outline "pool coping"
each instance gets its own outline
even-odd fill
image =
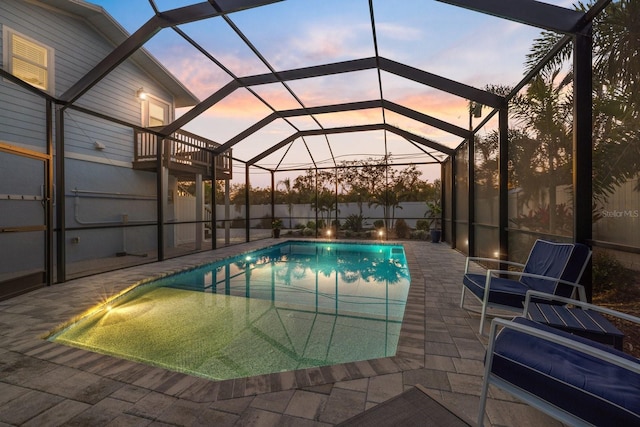
[[[417,264],[413,251],[398,241],[362,241],[283,238],[285,239],[273,239],[267,244],[242,250],[246,243],[226,248],[230,251],[235,248],[239,251],[197,264],[190,264],[181,269],[172,268],[129,285],[107,297],[97,305],[92,305],[39,337],[47,340],[93,312],[100,307],[139,287],[171,275],[187,272],[196,269],[201,266],[282,244],[296,241],[318,243],[322,242],[348,244],[378,244],[403,247],[410,276],[410,281],[399,338],[395,355],[386,357],[329,365],[229,379],[217,380],[148,364],[130,359],[57,342],[49,341],[63,346],[132,362],[221,384],[222,394],[218,393],[218,400],[249,396],[273,392],[267,385],[273,382],[281,384],[276,391],[281,391],[302,387],[310,387],[337,382],[365,378],[375,375],[395,373],[408,369],[417,369],[424,366],[424,315],[421,307],[408,314],[409,301],[412,297],[424,299],[424,278]],[[242,382],[245,383],[243,396],[239,392]],[[239,390],[230,393],[227,389]],[[246,387],[255,383],[257,386]],[[292,381],[291,374],[296,378]],[[215,252],[206,251],[210,254]]]
[[[395,356],[297,370],[224,380],[213,380],[173,371],[65,345],[45,340],[50,336],[74,320],[87,314],[100,304],[117,297],[139,285],[176,273],[196,268],[200,265],[289,241],[321,241],[325,239],[310,239],[284,238],[255,241],[192,254],[159,262],[150,263],[77,279],[35,291],[0,304],[42,296],[46,298],[46,294],[62,292],[71,301],[68,307],[55,316],[53,322],[42,323],[35,334],[36,342],[25,337],[27,348],[23,349],[26,354],[36,354],[52,346],[60,353],[72,352],[77,361],[71,366],[91,371],[98,366],[118,366],[117,372],[105,372],[110,378],[134,385],[148,387],[157,391],[165,391],[169,384],[189,384],[189,390],[184,390],[186,398],[198,402],[222,400],[300,388],[311,387],[416,369],[424,367],[424,278],[411,248],[399,241],[360,241],[340,240],[340,242],[362,244],[373,243],[396,244],[404,247],[411,280],[399,339]],[[150,381],[140,380],[148,370],[156,371],[153,376],[163,378],[159,385],[157,378]],[[94,361],[93,363],[81,363],[83,359]],[[90,288],[97,290],[93,296]]]

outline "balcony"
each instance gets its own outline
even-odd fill
[[[200,174],[206,179],[212,179],[212,154],[208,150],[221,146],[219,144],[189,132],[180,130],[174,133],[171,138],[165,139],[163,164],[169,169],[169,173],[182,180],[193,180],[196,174]],[[135,154],[133,165],[134,169],[152,171],[156,171],[157,167],[156,147],[157,139],[153,133],[134,130]],[[230,150],[215,158],[216,180],[232,179],[232,151]]]

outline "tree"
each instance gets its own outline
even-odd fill
[[[284,188],[284,198],[286,202],[288,207],[289,221],[289,228],[292,228],[292,213],[294,201],[294,197],[295,195],[291,185],[291,181],[288,177],[278,182],[278,185],[282,184]]]
[[[548,231],[552,233],[556,232],[555,214],[556,210],[556,186],[571,184],[572,122],[572,104],[571,91],[567,90],[567,86],[572,82],[569,74],[562,77],[560,68],[548,68],[541,71],[528,85],[524,94],[520,94],[514,98],[511,110],[514,118],[522,125],[522,129],[530,133],[535,141],[535,149],[529,151],[531,157],[520,160],[530,165],[530,175],[535,178],[533,183],[538,188],[548,189],[550,219]]]
[[[401,202],[413,200],[416,200],[416,191],[422,172],[417,169],[415,165],[410,165],[400,170],[392,167],[390,155],[383,158],[377,167],[376,174],[370,178],[378,178],[377,174],[381,169],[384,173],[384,185],[380,185],[380,180],[374,185],[370,195],[369,206],[383,206],[385,223],[387,227],[392,227],[395,220],[395,213],[396,209],[402,209]],[[368,181],[374,183],[375,179]]]
[[[316,188],[316,175],[314,169],[308,169],[304,175],[300,175],[295,178],[293,186],[298,196],[296,203],[311,203],[315,200]]]
[[[640,15],[640,0],[622,0],[611,3],[597,19],[594,29],[594,105],[594,136],[595,141],[594,164],[594,187],[600,190],[596,198],[602,200],[623,182],[635,177],[640,169],[640,25],[638,19]],[[640,184],[635,189],[640,192]]]
[[[340,176],[340,181],[345,191],[347,200],[356,202],[359,208],[360,215],[362,215],[362,207],[364,202],[368,200],[374,194],[381,183],[385,182],[385,169],[383,165],[389,159],[389,155],[378,160],[371,158],[353,161],[345,161],[341,163]]]
[[[639,28],[640,0],[620,0],[610,3],[594,21],[593,30],[593,74],[594,78],[593,93],[593,141],[594,145],[593,166],[593,191],[595,200],[604,201],[619,185],[636,176],[640,166],[640,133],[638,126],[640,115],[640,32]],[[527,60],[528,69],[533,68],[561,38],[559,34],[543,32],[540,38],[536,39]],[[570,62],[572,52],[570,43],[556,55],[546,66],[549,70]],[[594,2],[580,3],[576,6],[578,10],[585,11],[592,7]],[[635,188],[640,192],[640,185]]]

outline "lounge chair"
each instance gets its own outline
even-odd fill
[[[478,257],[467,257],[465,266],[460,307],[464,307],[465,297],[467,289],[482,303],[480,327],[480,334],[484,333],[484,324],[488,308],[496,308],[523,313],[523,305],[527,291],[533,290],[569,298],[578,298],[582,301],[586,301],[586,294],[583,286],[578,283],[586,267],[591,256],[591,251],[587,246],[577,243],[557,243],[538,239],[534,244],[525,264]],[[518,268],[523,271],[488,269],[485,274],[479,274],[468,272],[471,261],[491,261]]]
[[[492,320],[479,408],[478,427],[483,425],[489,384],[495,386],[567,425],[576,426],[589,425],[640,426],[640,360],[611,347],[522,317],[517,317],[511,321],[498,318]],[[613,314],[640,325],[640,318],[609,310],[607,314]]]
[[[619,312],[585,302],[534,291],[528,291],[525,299],[523,316],[536,322],[541,323],[605,344],[611,345],[615,348],[622,351],[624,334],[603,315],[618,316]]]

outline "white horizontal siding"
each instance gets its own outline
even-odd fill
[[[129,162],[133,162],[134,137],[131,129],[72,110],[65,110],[65,150],[87,155],[93,155],[118,161]],[[102,150],[96,150],[95,142],[98,142],[106,147]]]
[[[34,150],[40,149],[41,150],[46,147],[46,112],[45,101],[41,98],[4,79],[0,79],[0,140],[9,143],[18,143],[33,147]]]
[[[111,52],[115,47],[86,22],[68,14],[22,1],[12,0],[1,0],[0,5],[0,25],[5,25],[54,49],[55,53],[55,96],[59,97]],[[141,125],[141,105],[135,94],[140,87],[163,99],[171,101],[171,96],[151,77],[147,75],[130,59],[121,64],[106,77],[76,101],[76,105],[137,125]],[[134,147],[132,130],[68,110],[65,114],[65,150],[83,155],[94,155],[120,162],[133,161]],[[7,81],[0,85],[0,95],[3,106],[0,110],[0,138],[9,142],[43,145],[45,120],[44,113],[44,101],[33,96],[24,96],[24,91]],[[97,154],[94,146],[96,140],[108,147]],[[23,92],[17,97],[17,91]]]

